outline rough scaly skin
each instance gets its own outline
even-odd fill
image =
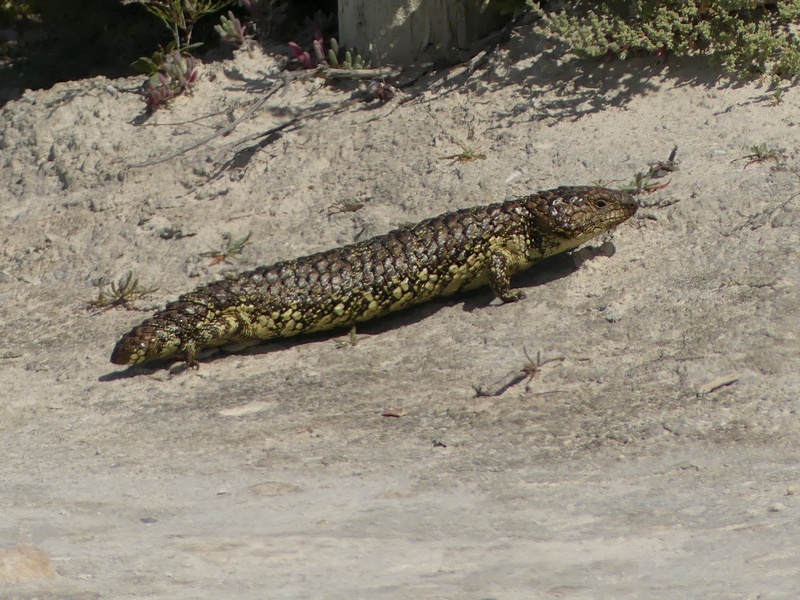
[[[189,365],[197,366],[196,354],[204,348],[333,329],[372,319],[428,300],[487,284],[504,303],[524,298],[524,293],[510,289],[510,276],[547,257],[574,248],[626,220],[636,212],[637,205],[629,193],[595,187],[562,187],[494,204],[455,211],[361,242],[245,272],[232,278],[216,281],[183,295],[121,338],[112,352],[111,362],[128,366],[151,360],[182,356]]]

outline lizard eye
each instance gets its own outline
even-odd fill
[[[598,200],[595,202],[595,206],[600,209],[604,208],[607,204],[605,200]]]

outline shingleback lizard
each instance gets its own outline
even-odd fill
[[[129,366],[151,360],[182,356],[189,365],[197,366],[197,353],[205,348],[326,330],[366,321],[431,299],[488,284],[503,303],[525,298],[525,293],[510,289],[510,276],[549,256],[572,249],[630,218],[638,210],[635,200],[626,192],[596,187],[562,187],[502,202],[452,212],[358,243],[259,268],[201,286],[174,301],[123,336],[112,352],[111,363]]]

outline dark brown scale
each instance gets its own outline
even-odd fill
[[[503,301],[517,300],[524,294],[510,289],[510,276],[549,255],[571,249],[627,220],[636,210],[636,203],[628,193],[598,187],[560,188],[496,204],[453,212],[359,243],[263,267],[202,286],[173,302],[124,336],[113,350],[112,363],[135,364],[153,359],[182,355],[189,364],[196,364],[196,353],[204,348],[249,340],[260,340],[340,327],[380,316],[441,295],[488,283]]]

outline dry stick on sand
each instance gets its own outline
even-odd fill
[[[491,396],[498,396],[504,393],[506,390],[527,378],[528,382],[524,390],[528,392],[530,388],[530,383],[537,374],[541,371],[541,367],[547,363],[565,360],[566,357],[557,357],[541,361],[541,352],[537,352],[537,359],[535,363],[528,354],[527,349],[523,347],[523,351],[528,361],[525,365],[508,373],[493,383],[474,386],[476,397]]]
[[[732,372],[713,379],[697,387],[696,395],[699,397],[707,395],[716,390],[736,383],[740,377],[738,373]]]

